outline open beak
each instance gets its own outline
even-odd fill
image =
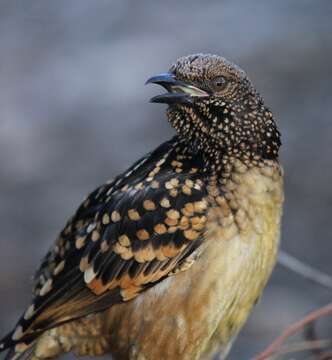
[[[175,78],[174,74],[168,73],[164,73],[152,77],[147,80],[146,85],[151,83],[160,85],[164,87],[168,92],[154,97],[150,99],[150,102],[155,103],[177,104],[181,104],[192,105],[194,97],[199,97],[208,96],[208,93],[190,84]]]

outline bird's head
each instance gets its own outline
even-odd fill
[[[198,54],[179,58],[171,67],[168,72],[150,78],[147,82],[161,85],[166,89],[167,93],[153,97],[150,102],[159,103],[165,103],[169,105],[167,113],[170,122],[180,135],[186,139],[195,149],[204,151],[214,156],[219,152],[249,157],[262,156],[266,158],[276,158],[280,144],[279,133],[276,127],[271,113],[264,105],[262,99],[242,69],[222,57],[208,54]]]

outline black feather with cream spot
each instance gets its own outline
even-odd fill
[[[126,172],[111,182],[96,189],[83,203],[61,233],[54,246],[49,251],[36,274],[35,297],[13,332],[2,341],[5,349],[18,344],[18,349],[26,346],[34,340],[42,331],[79,317],[107,308],[113,304],[133,298],[141,291],[159,281],[177,268],[201,243],[205,225],[207,208],[205,174],[201,172],[203,167],[202,158],[191,154],[185,142],[175,137],[136,163]]]

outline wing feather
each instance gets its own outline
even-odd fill
[[[20,342],[31,342],[43,331],[68,321],[106,309],[115,304],[133,299],[141,292],[175,272],[176,268],[200,246],[204,239],[207,205],[207,191],[201,179],[202,175],[193,170],[201,167],[199,157],[184,156],[186,145],[175,138],[146,156],[126,172],[113,181],[98,188],[86,199],[61,233],[54,246],[50,249],[36,274],[35,296],[29,311],[22,316],[14,332],[4,340],[4,348],[10,347]]]

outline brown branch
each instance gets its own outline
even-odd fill
[[[332,352],[330,351],[326,352],[322,353],[324,354],[311,356],[305,359],[306,360],[331,360],[332,358]]]
[[[282,334],[269,346],[261,353],[251,360],[263,360],[267,359],[278,352],[285,341],[291,336],[304,329],[305,326],[318,319],[324,316],[332,314],[332,303],[327,305],[310,313],[305,317],[299,321],[293,324],[286,328]]]
[[[287,354],[300,352],[304,351],[321,350],[325,348],[330,347],[332,346],[332,340],[316,340],[314,341],[308,341],[298,342],[279,348],[281,349],[272,356],[275,356],[273,357]]]
[[[315,359],[318,360],[331,360],[332,358],[332,352],[327,352],[321,355],[317,358]]]
[[[331,351],[327,351],[325,350],[321,355],[317,355],[311,356],[305,359],[306,360],[331,360],[332,358],[332,353]]]
[[[316,324],[315,321],[313,321],[305,326],[303,333],[304,333],[304,339],[307,341],[315,341],[319,340],[318,336],[317,335],[315,324]],[[324,351],[320,348],[312,348],[311,351],[318,359],[319,354],[320,356],[324,354]]]

